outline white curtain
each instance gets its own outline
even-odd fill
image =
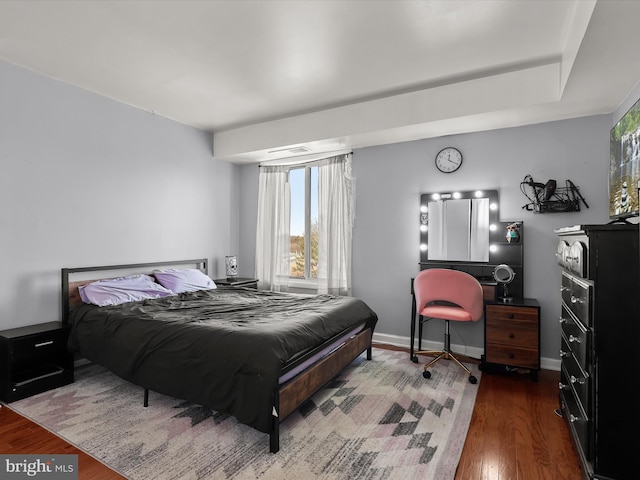
[[[337,295],[351,295],[351,253],[352,231],[354,216],[354,183],[351,172],[351,154],[344,154],[314,162],[318,167],[318,292]],[[261,166],[259,178],[258,211],[256,246],[256,276],[259,280],[259,288],[275,291],[288,291],[288,283],[290,270],[290,190],[288,182],[288,171],[291,166]]]
[[[324,293],[336,295],[351,295],[351,281],[352,229],[354,216],[353,199],[353,183],[351,167],[351,154],[345,154],[323,160],[318,165],[318,214],[319,218],[318,259],[318,293]]]
[[[288,291],[288,283],[290,271],[290,190],[288,180],[288,166],[261,166],[259,177],[258,208],[256,246],[256,276],[259,280],[258,288],[274,291]]]

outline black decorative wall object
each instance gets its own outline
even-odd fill
[[[565,180],[565,187],[558,187],[556,180],[550,179],[545,183],[535,182],[530,175],[526,175],[520,186],[522,192],[529,201],[529,202],[521,208],[538,213],[578,212],[582,203],[588,208],[588,204],[580,192],[578,187],[570,180]]]

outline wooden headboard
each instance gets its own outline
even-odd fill
[[[113,278],[127,274],[140,273],[145,273],[151,275],[156,268],[172,266],[187,268],[187,267],[200,269],[204,273],[208,274],[208,259],[204,258],[196,259],[158,262],[88,267],[70,268],[61,268],[61,281],[62,287],[61,294],[62,316],[62,324],[68,324],[69,311],[71,307],[82,302],[79,292],[79,287],[92,282],[109,278]],[[90,278],[86,279],[71,281],[70,276],[84,274]],[[102,276],[99,272],[106,274]]]

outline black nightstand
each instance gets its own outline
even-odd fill
[[[74,363],[73,354],[67,350],[67,339],[69,332],[69,327],[63,325],[59,321],[16,328],[0,331],[0,400],[9,403],[39,393],[74,382]]]
[[[240,286],[250,288],[257,289],[258,279],[253,278],[239,277],[225,277],[227,278],[213,279],[216,285],[227,286],[231,286],[235,287]]]

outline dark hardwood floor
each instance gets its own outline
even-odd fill
[[[494,373],[484,372],[478,385],[478,393],[470,426],[456,475],[454,480],[582,480],[582,472],[563,419],[557,415],[559,372],[544,370],[539,373],[537,382],[533,382],[529,376],[516,373]],[[79,480],[108,480],[125,478],[108,468],[97,460],[41,427],[3,406],[0,410],[0,453],[8,454],[45,453],[66,453],[79,455]],[[377,347],[406,351],[405,349],[376,344]]]
[[[116,480],[125,478],[107,467],[99,461],[63,440],[52,433],[3,405],[0,409],[0,453],[7,454],[78,454],[78,460],[79,480]]]
[[[534,382],[529,374],[483,372],[478,387],[478,392],[472,418],[456,474],[455,480],[583,480],[582,470],[563,419],[555,413],[558,403],[560,372],[541,370],[538,375],[538,380]],[[376,347],[405,351],[409,356],[408,349],[375,343]],[[465,362],[479,363],[476,359],[457,356]],[[424,364],[429,357],[420,357],[420,365]]]

